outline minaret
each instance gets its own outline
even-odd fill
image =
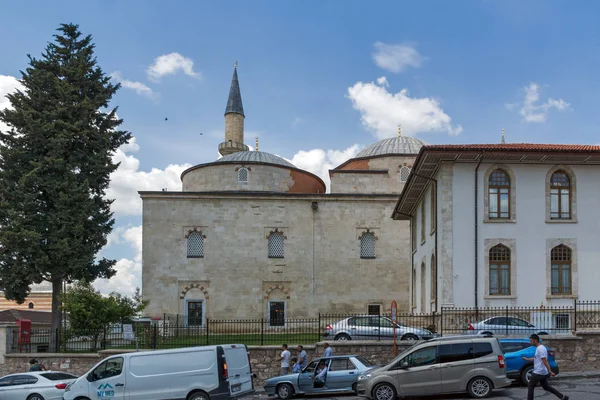
[[[242,102],[237,72],[237,60],[234,65],[234,70],[227,105],[225,112],[225,141],[219,145],[219,153],[223,156],[237,152],[244,151],[249,151],[249,147],[244,144],[244,121],[245,117]]]

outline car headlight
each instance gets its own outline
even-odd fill
[[[371,377],[372,374],[367,374],[365,375],[359,375],[358,380],[363,380],[368,378]]]

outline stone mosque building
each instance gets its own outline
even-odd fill
[[[319,313],[370,313],[389,312],[391,300],[397,300],[399,311],[408,311],[410,307],[411,242],[409,221],[394,221],[391,216],[418,152],[425,143],[415,138],[398,135],[370,145],[353,158],[329,171],[331,182],[330,192],[326,194],[326,185],[318,176],[298,168],[285,159],[265,151],[251,151],[244,143],[244,113],[237,72],[235,67],[225,113],[225,139],[218,149],[222,157],[215,161],[194,166],[182,172],[182,191],[140,191],[143,202],[143,293],[150,303],[146,314],[158,317],[165,313],[182,315],[187,325],[203,325],[207,318],[267,318],[272,326],[282,325],[284,318],[314,317]]]

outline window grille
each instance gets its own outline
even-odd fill
[[[268,258],[284,258],[284,241],[285,239],[283,233],[279,232],[274,232],[270,234],[268,241]]]
[[[370,232],[366,232],[361,235],[360,241],[360,254],[361,258],[366,259],[372,259],[376,258],[375,247],[375,236]]]
[[[201,232],[194,231],[194,232],[189,233],[187,240],[188,240],[187,247],[187,258],[195,258],[204,257],[204,238]]]
[[[511,274],[510,265],[511,253],[509,248],[501,244],[499,244],[489,249],[489,295],[510,295],[511,291],[510,283],[511,279],[510,274]]]
[[[405,166],[402,166],[400,169],[400,181],[402,182],[406,182],[408,179],[411,169]]]
[[[510,180],[506,172],[500,169],[495,169],[490,175],[488,180],[489,200],[489,218],[494,219],[510,219]]]
[[[570,248],[562,244],[555,247],[551,250],[551,294],[571,294],[572,290],[571,283],[572,253]]]
[[[238,182],[248,182],[248,169],[246,168],[240,168],[238,171]]]
[[[558,170],[552,174],[550,181],[550,202],[551,206],[550,215],[551,219],[571,219],[571,182],[567,173],[561,170]]]

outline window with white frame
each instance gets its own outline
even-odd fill
[[[187,258],[199,258],[204,257],[204,236],[201,232],[197,231],[193,231],[188,234],[187,241]]]
[[[376,239],[375,235],[371,232],[367,231],[362,234],[360,238],[360,255],[361,259],[376,259],[376,254],[375,243]]]
[[[268,238],[268,258],[284,258],[284,247],[285,237],[283,233],[278,231],[273,231],[275,232],[271,232]]]
[[[244,183],[248,182],[248,178],[249,172],[247,168],[246,168],[243,167],[238,169],[237,174],[238,178],[238,182]]]
[[[572,282],[571,278],[572,262],[572,253],[571,249],[563,244],[561,244],[551,249],[551,292],[553,295],[572,294]]]
[[[410,168],[406,166],[402,166],[400,169],[400,180],[401,182],[405,182],[407,181],[410,174],[411,170]]]

